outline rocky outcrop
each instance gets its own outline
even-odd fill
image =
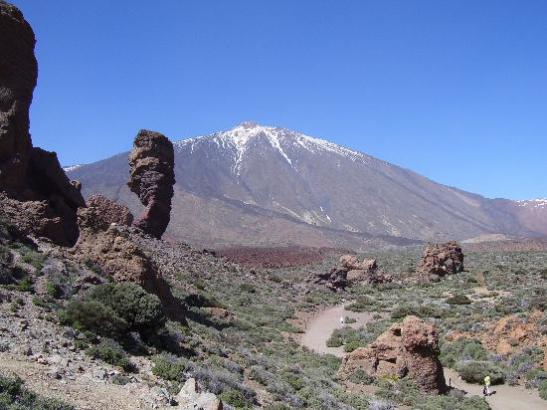
[[[77,258],[84,262],[90,261],[99,266],[104,273],[110,276],[117,282],[132,282],[140,285],[149,291],[153,291],[156,287],[157,273],[153,264],[131,239],[128,231],[116,223],[124,218],[123,207],[103,197],[96,198],[88,202],[87,208],[81,208],[78,212],[78,220],[80,231],[79,239],[72,252]]]
[[[66,176],[59,163],[56,154],[33,147],[29,131],[29,110],[38,73],[37,61],[34,55],[35,38],[32,29],[16,7],[0,0],[0,53],[2,57],[0,63],[0,193],[0,217],[6,218],[23,233],[46,237],[61,245],[73,245],[78,236],[76,213],[77,208],[85,205],[83,198],[78,189]]]
[[[141,130],[134,141],[134,145],[129,157],[130,173],[130,179],[128,185],[132,192],[138,195],[145,208],[144,212],[134,224],[140,229],[154,237],[161,238],[169,223],[171,208],[171,201],[174,193],[173,186],[175,182],[174,171],[174,151],[172,143],[163,135],[154,131]]]
[[[425,247],[421,260],[418,266],[418,272],[420,273],[423,280],[436,280],[446,275],[458,273],[464,271],[464,255],[460,246],[455,242],[448,242],[443,244],[431,244]]]
[[[330,271],[325,273],[321,273],[309,276],[308,282],[316,284],[325,286],[329,289],[335,292],[340,290],[344,290],[348,285],[347,275],[347,271],[335,268]]]
[[[222,410],[223,406],[222,402],[217,396],[212,393],[206,392],[201,392],[197,385],[195,378],[190,378],[185,383],[178,394],[175,398],[177,405],[174,407],[186,410]]]
[[[93,196],[88,199],[87,207],[78,209],[78,220],[80,235],[76,244],[70,251],[73,257],[81,262],[90,262],[101,270],[105,274],[117,282],[132,282],[141,286],[146,290],[157,295],[160,299],[170,318],[177,320],[184,320],[184,310],[180,303],[172,294],[168,284],[161,275],[157,266],[151,257],[142,247],[139,243],[142,232],[130,226],[132,221],[132,216],[127,208],[101,196]]]
[[[344,358],[339,374],[342,379],[346,379],[358,370],[362,370],[367,374],[374,377],[389,377],[408,378],[412,380],[426,392],[443,393],[447,388],[443,373],[442,365],[438,359],[438,337],[434,327],[413,316],[407,316],[402,323],[392,325],[389,329],[377,338],[369,347],[357,349]]]
[[[32,101],[33,91],[37,81],[38,67],[34,53],[35,39],[33,30],[16,7],[1,1],[0,2],[0,53],[2,57],[0,63],[0,186],[7,189],[20,190],[26,185],[26,176],[31,153],[32,145],[29,133],[29,109]]]
[[[98,232],[107,230],[109,226],[113,224],[116,225],[131,226],[133,220],[133,216],[128,208],[113,201],[101,195],[92,195],[87,200],[87,208],[80,210],[80,215],[82,219],[82,223],[84,227]]]
[[[327,273],[317,275],[314,282],[318,284],[324,284],[332,290],[344,289],[349,285],[358,283],[375,284],[392,282],[393,278],[391,274],[386,273],[379,270],[376,259],[363,259],[361,262],[355,255],[342,255],[339,260],[339,264]]]

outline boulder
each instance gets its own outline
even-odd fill
[[[70,181],[62,169],[55,153],[33,147],[29,131],[29,110],[38,73],[37,61],[34,54],[35,38],[32,29],[16,7],[0,0],[0,53],[2,57],[0,63],[0,193],[0,218],[5,218],[23,233],[48,238],[59,245],[74,245],[78,236],[76,212],[77,208],[86,205],[76,183]]]
[[[222,410],[223,406],[222,401],[215,395],[213,393],[200,391],[194,378],[190,378],[185,383],[176,397],[177,407],[186,410]]]
[[[400,323],[393,325],[366,348],[359,348],[346,356],[339,371],[339,376],[344,380],[348,378],[359,369],[374,377],[386,377],[409,378],[423,390],[430,393],[444,393],[447,389],[443,373],[443,369],[438,357],[438,337],[434,327],[413,316],[408,316]]]
[[[175,182],[174,169],[174,151],[172,143],[162,134],[146,130],[141,130],[135,139],[133,149],[129,156],[130,173],[129,188],[138,196],[145,208],[142,214],[134,224],[146,233],[159,239],[165,231],[169,223],[171,208],[171,201],[174,193],[173,186]]]
[[[431,244],[425,247],[422,257],[417,269],[424,280],[437,280],[441,277],[451,274],[455,274],[464,270],[464,255],[460,246],[455,242],[449,242],[441,244]]]

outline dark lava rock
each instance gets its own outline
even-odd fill
[[[76,184],[70,181],[62,169],[55,153],[49,152],[33,147],[29,131],[29,110],[37,80],[38,68],[34,53],[35,39],[33,30],[16,7],[0,0],[0,173],[0,218],[6,219],[23,233],[49,238],[54,242],[63,245],[72,245],[76,242],[78,235],[76,212],[78,207],[85,206],[85,202]]]

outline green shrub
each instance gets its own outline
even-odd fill
[[[426,400],[413,407],[417,410],[486,410],[490,410],[490,406],[484,398],[476,396],[464,397],[460,398],[447,396],[427,396]]]
[[[91,356],[102,360],[105,362],[122,368],[126,371],[134,371],[135,369],[134,365],[129,360],[128,356],[121,346],[114,340],[106,338],[104,339],[97,345],[90,347],[87,352]]]
[[[44,259],[43,255],[39,253],[30,250],[25,253],[22,258],[23,262],[32,266],[38,270],[39,270],[43,267],[42,266]]]
[[[157,333],[165,325],[166,319],[160,301],[157,296],[148,293],[139,286],[131,283],[122,283],[120,284],[106,284],[97,286],[91,289],[81,298],[70,301],[65,310],[59,313],[61,322],[80,330],[87,330],[107,337],[118,338],[129,332],[136,331],[145,336],[151,336]]]
[[[244,395],[240,391],[234,390],[229,390],[221,393],[219,398],[224,402],[239,409],[244,408],[248,408],[246,399]]]
[[[439,359],[444,366],[453,367],[458,362],[471,360],[480,361],[484,361],[488,359],[488,353],[479,341],[474,339],[460,339],[451,343],[444,342],[441,346]]]
[[[539,395],[543,400],[547,400],[547,380],[545,381],[544,381],[540,384],[538,389],[539,391]]]
[[[346,310],[352,311],[355,312],[362,312],[370,310],[373,306],[375,302],[374,301],[370,296],[365,295],[361,295],[357,297],[355,301],[347,306],[346,305]]]
[[[46,293],[51,297],[55,299],[57,299],[61,297],[63,293],[62,289],[58,284],[51,282],[47,282],[46,287]]]
[[[503,384],[505,378],[503,370],[499,367],[489,362],[483,361],[467,361],[463,362],[456,363],[456,369],[464,381],[470,383],[483,384],[485,376],[490,376],[492,385]]]
[[[33,293],[34,291],[32,279],[28,276],[27,276],[22,279],[21,279],[17,285],[17,290],[21,291],[22,292],[28,292]]]
[[[378,390],[376,394],[379,397],[400,404],[400,405],[411,406],[417,403],[423,396],[423,394],[415,383],[408,379],[404,378],[400,380],[380,379],[378,385]]]
[[[344,342],[341,333],[339,329],[335,329],[330,337],[326,342],[327,347],[334,348],[342,346]]]
[[[165,380],[181,382],[184,373],[188,366],[188,362],[184,359],[178,358],[172,355],[163,354],[161,355],[155,356],[151,359],[154,365],[152,369],[152,373],[157,376]]]
[[[376,379],[368,374],[362,369],[358,369],[350,375],[349,379],[352,383],[359,384],[370,385],[374,383]]]
[[[347,353],[353,352],[355,350],[360,347],[362,347],[360,342],[357,340],[349,340],[344,346],[344,351]]]
[[[468,305],[472,303],[471,299],[470,299],[465,295],[461,294],[457,294],[447,299],[446,302],[451,305]]]
[[[0,374],[0,409],[5,410],[75,410],[75,408],[59,400],[41,397],[23,387],[23,381],[17,377],[9,377]]]
[[[112,308],[94,300],[73,300],[67,305],[66,309],[59,312],[59,317],[62,324],[69,325],[78,330],[87,330],[107,337],[118,338],[128,331],[129,327],[128,323],[122,318],[118,316],[116,312]]]

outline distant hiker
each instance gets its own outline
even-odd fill
[[[490,395],[490,391],[489,389],[491,382],[490,376],[487,375],[484,379],[484,382],[483,395],[488,396]]]
[[[344,325],[345,321],[344,317],[342,317],[344,316],[340,317],[340,324]]]

